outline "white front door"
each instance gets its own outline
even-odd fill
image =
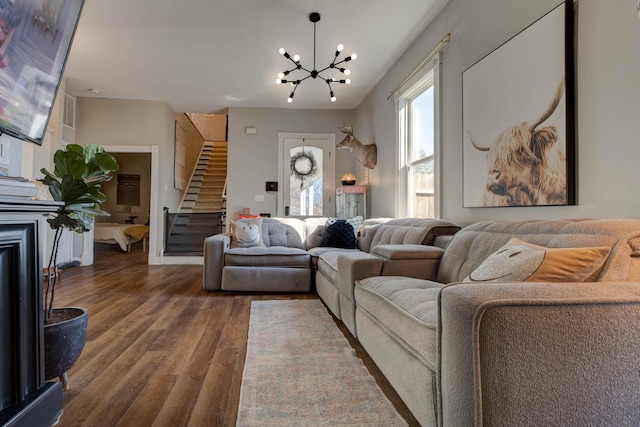
[[[334,161],[335,143],[335,134],[318,134],[288,133],[280,132],[278,136],[279,140],[279,191],[278,215],[301,216],[335,216],[335,211],[335,165]]]

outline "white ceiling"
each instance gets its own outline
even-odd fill
[[[219,113],[228,107],[328,108],[353,109],[358,105],[440,10],[449,0],[129,0],[86,0],[65,71],[68,92],[79,96],[166,101],[175,112]],[[292,88],[287,85],[275,85],[276,75],[293,65],[277,52],[281,46],[292,54],[300,54],[303,67],[313,69],[313,26],[308,17],[310,12],[319,12],[323,18],[317,24],[316,68],[321,69],[330,64],[338,42],[345,46],[342,57],[357,52],[358,58],[345,66],[352,71],[350,85],[333,84],[337,102],[331,104],[326,83],[319,79],[308,79],[299,86],[292,104],[286,102]],[[87,88],[100,89],[101,95],[90,94]],[[329,76],[339,78],[339,73],[334,70]]]

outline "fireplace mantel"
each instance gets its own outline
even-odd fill
[[[45,215],[54,211],[62,204],[48,201],[34,201],[24,198],[0,198],[0,343],[0,426],[51,426],[57,422],[62,412],[62,383],[44,382],[44,344],[43,339],[44,321],[42,307],[42,256],[41,237],[46,230]]]

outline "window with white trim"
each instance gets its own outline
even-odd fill
[[[431,63],[432,67],[423,71],[420,76],[410,81],[405,90],[401,91],[397,98],[398,126],[398,148],[397,211],[399,216],[422,218],[439,218],[439,144],[439,105],[438,72],[439,56]]]

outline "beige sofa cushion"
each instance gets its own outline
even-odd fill
[[[304,242],[306,238],[306,231],[304,222],[296,218],[264,218],[262,229],[262,237],[263,241],[266,246],[280,246],[297,248],[301,249],[305,249]]]
[[[265,267],[287,267],[310,268],[311,265],[310,256],[304,249],[275,246],[275,247],[256,246],[248,248],[238,248],[230,249],[225,253],[224,260],[225,266]]]
[[[436,371],[437,352],[436,348],[437,332],[436,328],[438,312],[437,303],[439,291],[445,285],[430,281],[393,276],[378,276],[357,281],[355,293],[358,309],[366,312],[371,319],[379,324],[401,345],[432,370]]]
[[[318,270],[322,271],[324,275],[330,279],[334,284],[338,284],[338,275],[337,258],[344,250],[339,251],[329,251],[321,254],[317,260]]]

